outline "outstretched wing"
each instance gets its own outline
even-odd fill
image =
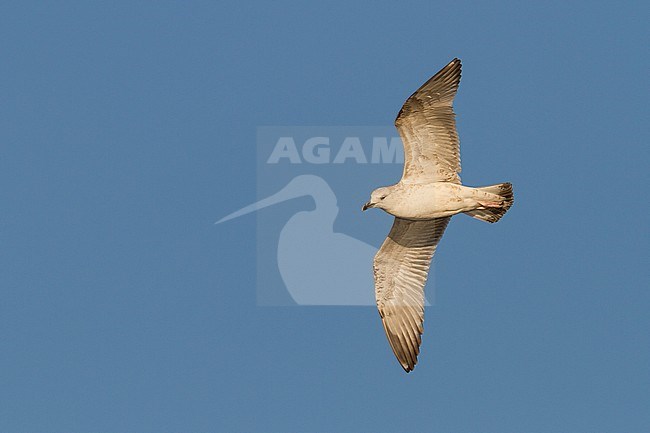
[[[411,183],[425,183],[438,181],[460,183],[459,174],[461,170],[459,141],[452,104],[458,88],[461,76],[461,61],[456,58],[431,78],[406,100],[395,121],[396,126],[403,141],[405,161],[402,182]]]
[[[375,294],[378,308],[388,340],[398,360],[406,372],[412,371],[416,364],[423,331],[424,309],[424,289],[432,257],[450,219],[447,217],[423,221],[415,221],[396,218],[389,234],[374,259]]]

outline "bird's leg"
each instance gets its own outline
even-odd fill
[[[505,203],[504,202],[486,201],[479,201],[478,203],[484,208],[500,208],[504,207]]]

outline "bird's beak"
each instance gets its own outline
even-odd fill
[[[364,204],[362,208],[362,211],[364,211],[372,207],[374,207],[374,204],[370,202],[368,202]]]

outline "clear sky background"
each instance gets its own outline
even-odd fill
[[[648,2],[380,2],[128,2],[3,2],[0,11],[0,431],[11,433],[397,432],[650,432],[649,138]],[[212,222],[256,199],[256,128],[260,125],[391,125],[405,97],[456,55],[465,65],[457,106],[463,158],[463,180],[472,185],[508,180],[515,184],[516,204],[499,224],[491,226],[461,216],[452,221],[436,259],[436,304],[428,309],[423,349],[417,369],[407,376],[392,357],[375,309],[358,307],[260,307],[256,305],[256,215],[252,214],[225,228]],[[370,243],[382,242],[391,219],[377,212],[368,217],[386,226],[359,234]]]

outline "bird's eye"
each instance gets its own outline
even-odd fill
[[[382,196],[381,195],[380,200],[384,200],[386,196]]]

